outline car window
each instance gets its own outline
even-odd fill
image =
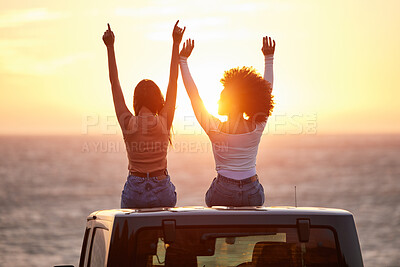
[[[89,235],[90,231],[90,228],[86,228],[84,237],[81,251],[81,255],[80,260],[79,267],[83,267],[85,263],[85,260],[87,263],[87,255],[89,251],[90,242],[88,242]]]
[[[338,250],[336,246],[335,233],[329,228],[311,228],[309,242],[303,243],[299,242],[296,228],[249,227],[231,228],[191,228],[177,228],[174,242],[168,245],[163,243],[163,231],[159,229],[143,230],[138,234],[136,255],[138,266],[283,266],[338,266]]]
[[[109,243],[108,237],[109,239],[108,231],[104,229],[100,228],[95,228],[93,234],[92,245],[91,250],[89,255],[90,259],[88,265],[89,266],[104,266],[105,264],[108,252],[108,241]]]

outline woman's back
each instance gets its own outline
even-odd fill
[[[250,177],[256,173],[256,158],[261,137],[266,124],[265,121],[261,123],[256,123],[254,129],[248,132],[232,134],[224,132],[217,128],[210,130],[208,134],[212,145],[217,172],[232,178],[236,178],[235,172],[239,172],[239,177]]]
[[[167,168],[167,153],[169,142],[169,132],[166,125],[166,120],[163,116],[143,115],[132,116],[128,124],[127,129],[123,135],[127,151],[128,161],[129,159],[128,170],[134,172],[149,173]]]

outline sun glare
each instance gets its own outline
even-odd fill
[[[215,64],[211,66],[201,61],[196,57],[190,63],[190,70],[196,84],[201,97],[208,112],[217,117],[221,119],[224,117],[218,115],[218,101],[220,97],[220,94],[223,88],[222,84],[220,82],[224,69],[219,64]]]
[[[220,91],[214,90],[212,89],[213,87],[211,86],[216,86],[211,82],[206,82],[204,88],[212,88],[210,89],[208,89],[201,92],[201,96],[208,112],[212,114],[214,116],[219,116],[218,113],[218,102],[220,94]]]

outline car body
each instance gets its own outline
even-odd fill
[[[88,216],[79,267],[96,266],[252,266],[348,266],[354,267],[363,266],[362,256],[353,215],[346,210],[322,208],[268,207],[177,207],[169,208],[104,210],[94,212]]]

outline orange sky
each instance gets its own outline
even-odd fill
[[[0,134],[61,134],[110,133],[118,132],[115,119],[108,77],[106,50],[100,38],[109,21],[116,36],[116,52],[120,78],[128,107],[132,106],[133,87],[143,78],[153,79],[165,93],[168,80],[171,44],[171,30],[177,18],[181,20],[180,26],[188,26],[184,38],[195,38],[196,47],[189,61],[192,73],[201,94],[211,112],[216,113],[223,71],[233,67],[247,65],[263,71],[263,57],[260,49],[263,34],[273,36],[277,43],[274,66],[275,78],[274,90],[276,106],[267,131],[274,134],[337,133],[399,133],[400,99],[400,33],[399,1],[242,1],[222,0],[190,1],[164,0],[142,1],[69,1],[30,1],[4,2],[0,10]],[[184,87],[179,81],[175,128],[178,133],[199,132]]]

